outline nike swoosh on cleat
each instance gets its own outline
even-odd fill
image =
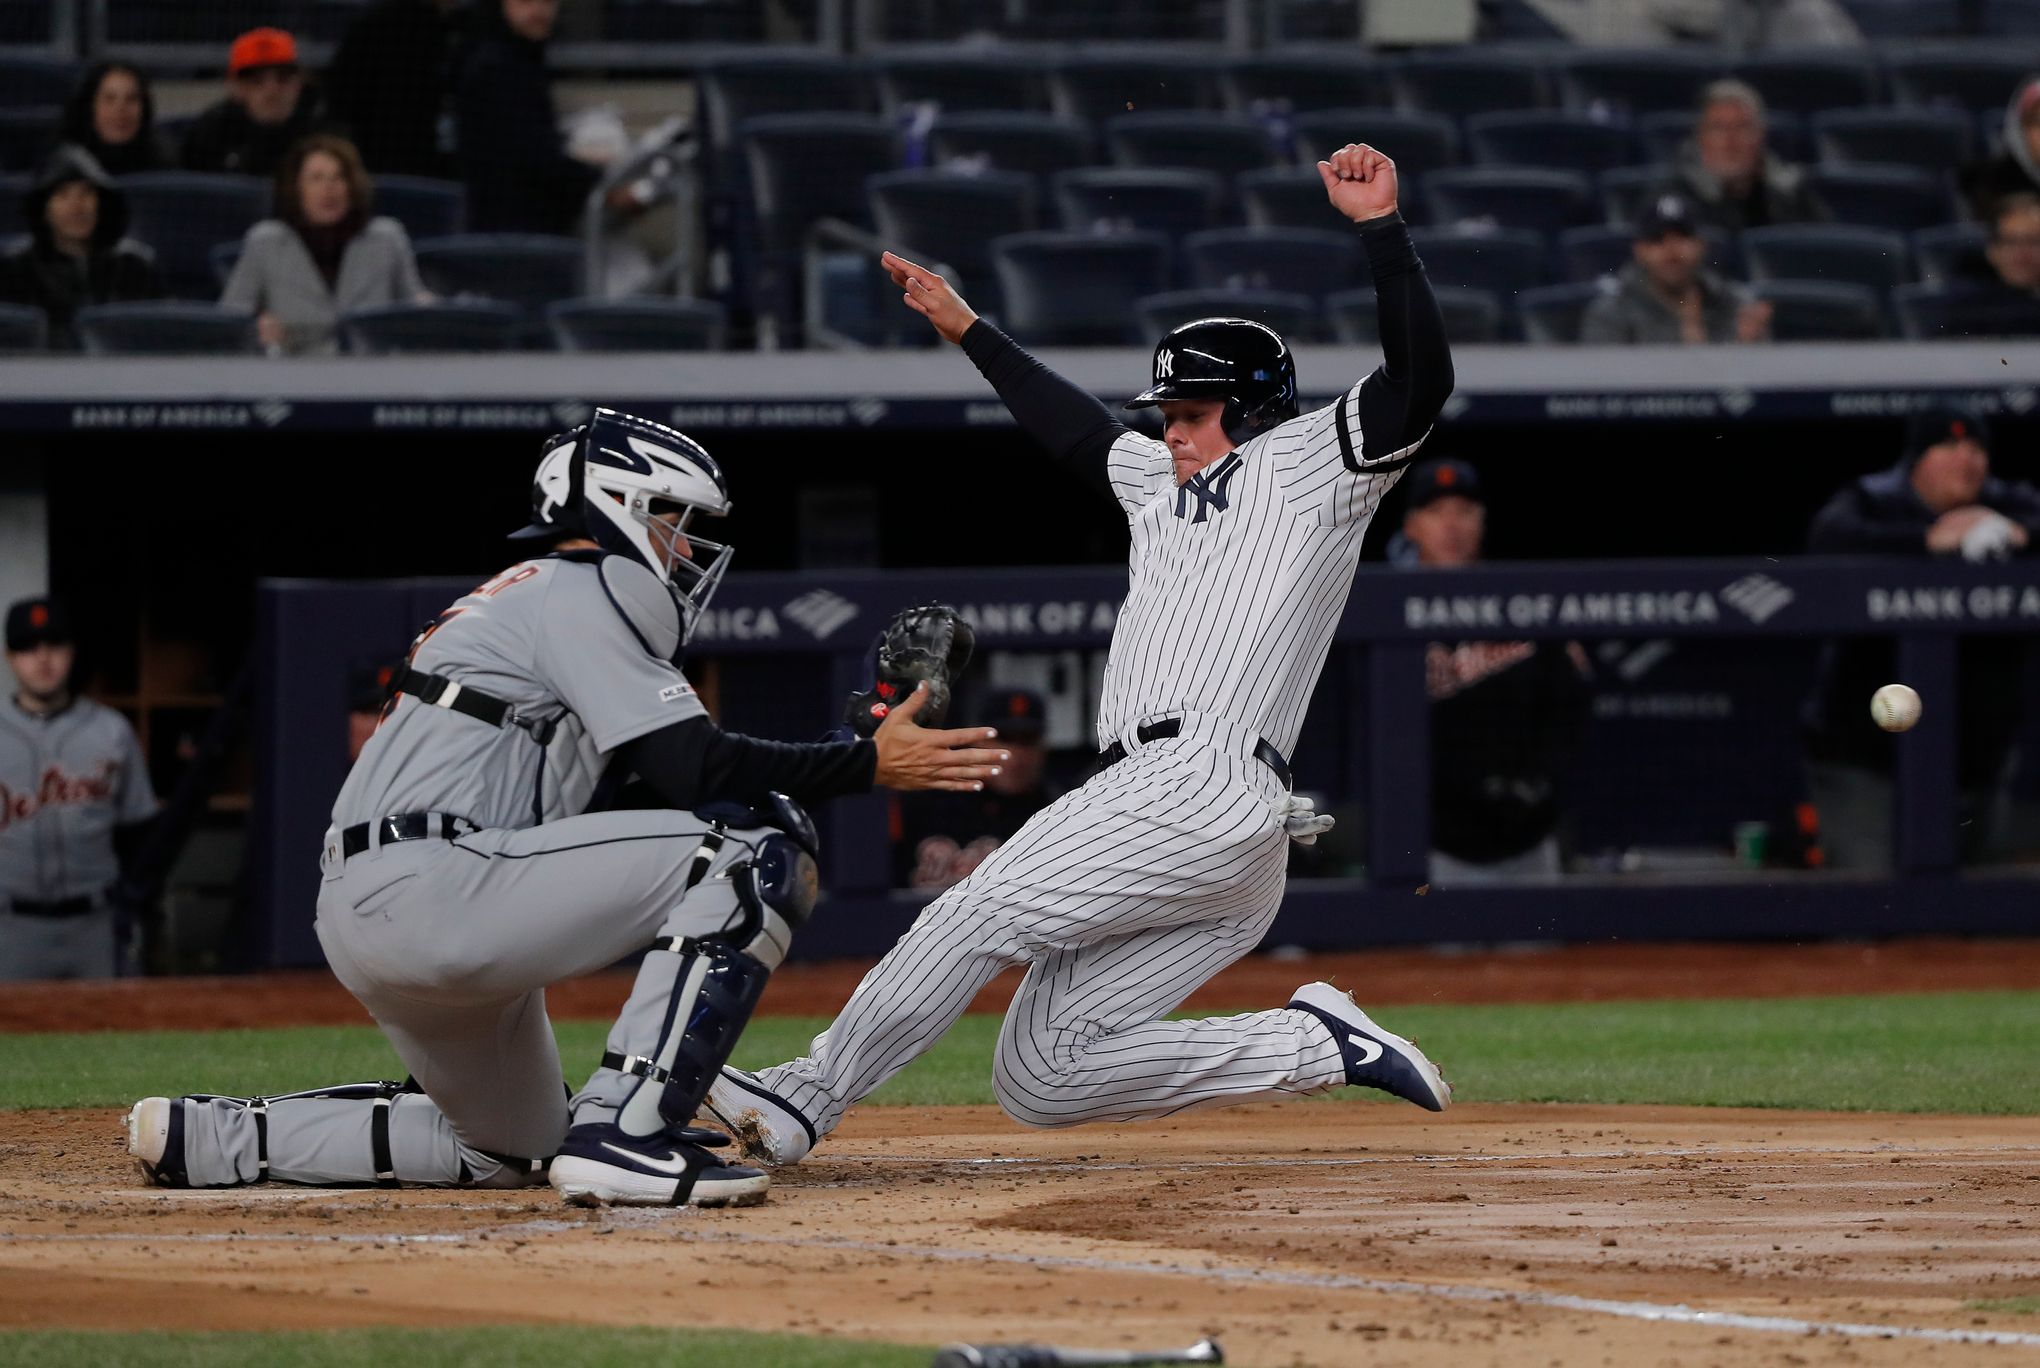
[[[1360,1066],[1370,1065],[1380,1059],[1386,1051],[1383,1044],[1370,1038],[1350,1032],[1347,1038],[1350,1043],[1360,1048],[1363,1052],[1363,1057],[1356,1062]]]
[[[607,1142],[602,1142],[602,1148],[623,1157],[637,1165],[677,1177],[685,1174],[688,1166],[686,1158],[677,1152],[671,1152],[668,1159],[662,1160],[621,1148]]]

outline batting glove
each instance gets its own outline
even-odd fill
[[[1312,846],[1319,835],[1335,827],[1335,818],[1328,814],[1317,814],[1313,798],[1300,794],[1289,794],[1277,804],[1277,811],[1282,819],[1287,836],[1298,845]]]

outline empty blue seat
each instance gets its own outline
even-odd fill
[[[1061,224],[1065,229],[1090,232],[1155,231],[1174,239],[1217,225],[1225,181],[1207,171],[1121,168],[1086,168],[1056,174],[1053,184]]]
[[[1527,342],[1534,344],[1574,345],[1579,342],[1584,313],[1592,302],[1617,287],[1611,279],[1599,278],[1593,280],[1538,287],[1521,292],[1513,301]]]
[[[526,334],[528,319],[523,310],[508,302],[470,299],[423,304],[404,304],[356,311],[342,315],[337,328],[347,351],[361,355],[500,352],[515,349]]]
[[[1439,285],[1478,289],[1492,293],[1505,301],[1522,290],[1544,283],[1548,277],[1549,250],[1544,235],[1527,229],[1502,228],[1483,231],[1460,231],[1449,229],[1416,229],[1411,238],[1430,278]]]
[[[1006,331],[1026,345],[1140,345],[1153,340],[1142,334],[1135,308],[1140,299],[1163,292],[1168,283],[1169,244],[1160,233],[1132,232],[1104,235],[1091,233],[1035,232],[1003,236],[992,243],[992,255],[1006,309],[1001,321]]]
[[[1210,171],[1229,176],[1275,164],[1281,159],[1265,125],[1250,117],[1209,111],[1158,111],[1118,115],[1105,121],[1106,142],[1117,164],[1130,167],[1186,168]]]
[[[1895,99],[1909,106],[1948,107],[2001,116],[2014,94],[2036,66],[2030,53],[2000,49],[1913,47],[1890,53],[1885,61]]]
[[[0,107],[0,169],[32,171],[39,165],[56,139],[61,120],[61,109],[47,107],[10,108]]]
[[[1912,231],[1910,241],[1921,279],[1928,282],[1941,282],[1960,275],[1977,264],[1989,240],[1990,232],[1984,225],[1964,222],[1940,225]]]
[[[833,218],[861,226],[868,224],[865,186],[871,176],[896,168],[898,157],[895,128],[881,116],[847,114],[773,115],[747,120],[738,133],[749,170],[753,206],[761,249],[768,254],[786,255],[798,250],[809,227],[819,219]]]
[[[1097,124],[1119,114],[1167,109],[1216,109],[1219,103],[1215,63],[1148,51],[1094,51],[1068,57],[1051,65],[1049,80],[1052,108],[1061,115]]]
[[[1476,165],[1546,167],[1591,175],[1644,160],[1637,139],[1628,125],[1606,121],[1583,114],[1554,111],[1505,111],[1468,117],[1466,124],[1468,148]]]
[[[1221,77],[1228,106],[1243,113],[1283,111],[1298,113],[1324,109],[1385,105],[1391,97],[1386,71],[1380,64],[1349,48],[1326,50],[1313,48],[1266,51],[1228,63]]]
[[[155,250],[158,268],[167,293],[186,298],[216,298],[217,292],[209,256],[214,245],[244,236],[248,228],[269,214],[270,182],[250,176],[172,171],[133,174],[119,179],[130,209],[129,233]]]
[[[640,297],[621,299],[586,299],[555,302],[546,308],[547,323],[558,350],[570,352],[714,351],[724,347],[727,330],[726,309],[713,300]]]
[[[1581,112],[1611,112],[1637,115],[1670,110],[1692,111],[1705,84],[1721,75],[1721,63],[1709,56],[1673,50],[1588,48],[1568,57],[1559,68],[1560,92],[1566,108]]]
[[[1655,165],[1616,168],[1601,174],[1596,181],[1598,215],[1613,224],[1629,224],[1635,221],[1645,200],[1665,186],[1671,178],[1671,168]]]
[[[873,112],[877,106],[875,82],[868,68],[836,55],[805,49],[765,49],[705,64],[700,73],[700,99],[714,145],[720,153],[735,150],[746,122],[762,116],[830,112]]]
[[[1258,289],[1197,289],[1156,294],[1137,300],[1136,307],[1143,338],[1156,338],[1185,323],[1212,317],[1239,317],[1264,324],[1292,343],[1314,338],[1317,328],[1317,310],[1311,296],[1293,292]]]
[[[32,181],[32,176],[26,173],[0,173],[0,240],[28,231],[21,217],[21,202]]]
[[[979,286],[995,287],[988,244],[999,235],[1036,228],[1036,185],[1033,177],[1019,172],[991,171],[968,176],[926,169],[881,173],[866,182],[874,233],[887,248],[932,268],[937,262],[958,273],[957,288],[975,300]],[[999,310],[995,295],[978,300],[980,306],[995,314]]]
[[[1312,168],[1282,167],[1243,174],[1234,180],[1235,190],[1244,219],[1251,228],[1273,228],[1336,229],[1343,219],[1329,201],[1320,174]]]
[[[456,235],[466,231],[467,194],[463,183],[438,178],[391,174],[376,177],[374,183],[374,211],[396,219],[413,239]]]
[[[1879,292],[1866,286],[1819,281],[1762,280],[1749,287],[1753,296],[1772,305],[1771,338],[1776,341],[1839,341],[1876,339],[1885,335],[1882,298]]]
[[[0,52],[0,106],[57,108],[63,106],[70,98],[81,78],[81,66],[69,59],[48,57],[30,53]]]
[[[884,107],[892,112],[907,104],[933,104],[943,112],[1003,110],[1008,111],[1044,111],[1047,106],[1045,71],[1039,62],[1017,54],[946,50],[882,56],[874,62],[879,91]]]
[[[89,306],[76,312],[73,327],[85,352],[95,355],[167,355],[255,353],[258,349],[253,313],[212,304],[183,301],[150,301]]]
[[[1809,115],[1820,110],[1874,104],[1878,98],[1877,72],[1868,54],[1837,48],[1814,49],[1773,51],[1744,59],[1736,64],[1733,74],[1757,90],[1768,107]]]
[[[1911,279],[1909,255],[1904,235],[1893,231],[1847,224],[1786,224],[1749,229],[1742,234],[1741,244],[1751,280],[1827,281],[1867,286],[1884,292]]]
[[[1697,113],[1689,109],[1659,111],[1639,116],[1634,126],[1646,160],[1672,163],[1681,156],[1693,133]],[[1797,162],[1810,159],[1811,139],[1804,117],[1791,111],[1767,110],[1765,117],[1766,143],[1770,151],[1783,160]]]
[[[1314,297],[1357,286],[1365,280],[1361,251],[1355,233],[1331,228],[1276,229],[1266,228],[1227,228],[1192,234],[1183,240],[1184,273],[1191,285],[1203,289],[1245,289],[1281,291]]]
[[[0,304],[0,353],[29,353],[43,350],[48,344],[48,320],[42,309],[34,307],[12,304]]]
[[[1443,226],[1468,222],[1487,222],[1499,227],[1532,229],[1547,235],[1588,221],[1592,216],[1592,199],[1588,179],[1576,173],[1532,168],[1484,167],[1441,170],[1424,177],[1423,188],[1431,222]]]
[[[962,161],[1042,176],[1089,165],[1093,156],[1093,138],[1087,123],[1040,112],[973,111],[940,116],[933,124],[928,141],[932,160],[938,164]]]
[[[1948,222],[1957,217],[1954,200],[1945,178],[1911,168],[1873,166],[1821,167],[1808,171],[1808,185],[1840,222],[1909,231]]]
[[[1497,342],[1502,335],[1503,307],[1495,295],[1479,290],[1442,286],[1435,289],[1447,338],[1452,344],[1476,344]],[[1346,345],[1379,346],[1378,305],[1375,291],[1371,287],[1338,293],[1326,299],[1325,308],[1334,336]]]
[[[1422,54],[1407,59],[1391,68],[1391,79],[1397,103],[1405,108],[1458,116],[1491,111],[1545,107],[1552,103],[1544,70],[1537,62],[1518,54],[1474,48]]]
[[[243,238],[217,244],[208,253],[209,266],[219,291],[223,290],[239,259],[245,244]]]
[[[1459,137],[1455,121],[1443,115],[1383,108],[1347,107],[1300,114],[1293,121],[1293,151],[1298,161],[1308,168],[1347,143],[1367,143],[1395,161],[1399,176],[1413,186],[1417,177],[1461,163]]]
[[[584,295],[584,249],[577,239],[544,235],[503,233],[458,235],[420,241],[414,251],[423,282],[441,299],[484,298],[520,305],[534,313],[550,302]]]
[[[1821,161],[1828,165],[1902,165],[1937,174],[1951,170],[1969,158],[1973,130],[1970,116],[1958,110],[1865,108],[1832,110],[1813,115],[1812,126]]]

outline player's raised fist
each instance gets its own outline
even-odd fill
[[[881,263],[895,284],[904,290],[904,304],[928,319],[939,335],[952,344],[959,343],[964,333],[977,316],[943,277],[890,251],[881,254]]]
[[[1316,164],[1331,202],[1345,216],[1357,223],[1394,212],[1398,203],[1398,182],[1394,161],[1366,144],[1348,144]]]

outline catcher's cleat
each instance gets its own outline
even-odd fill
[[[162,1097],[151,1097],[137,1101],[125,1118],[127,1148],[146,1180],[156,1186],[179,1188],[189,1186],[184,1164],[183,1126],[183,1107],[181,1101]]]
[[[1340,1048],[1349,1084],[1382,1090],[1436,1113],[1450,1106],[1451,1089],[1436,1067],[1413,1042],[1382,1029],[1357,1006],[1350,994],[1322,981],[1301,987],[1287,1005],[1291,1008],[1306,1011],[1319,1018],[1331,1031]]]
[[[646,1137],[631,1136],[610,1123],[589,1123],[572,1127],[548,1170],[551,1184],[569,1204],[591,1206],[621,1205],[722,1207],[758,1205],[765,1200],[771,1179],[758,1170],[725,1164],[702,1145],[727,1143],[727,1136],[693,1128]]]
[[[734,1136],[746,1159],[772,1166],[796,1164],[810,1152],[819,1139],[811,1122],[786,1100],[763,1086],[754,1075],[725,1066],[709,1092],[703,1109]]]

